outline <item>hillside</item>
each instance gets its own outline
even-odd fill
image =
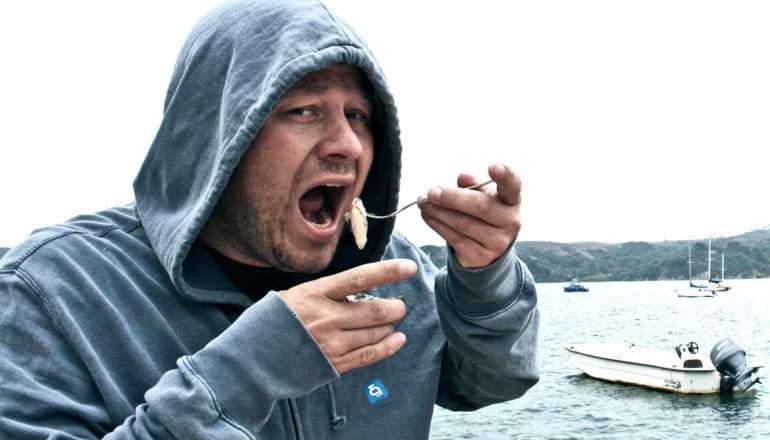
[[[591,242],[569,243],[541,242],[518,242],[516,246],[519,257],[527,264],[538,282],[563,282],[578,276],[583,281],[629,281],[688,279],[688,240],[657,242],[631,242],[612,244]],[[721,276],[721,255],[725,255],[725,279],[760,278],[770,278],[770,229],[762,229],[731,237],[712,238],[712,275]],[[693,278],[705,278],[708,267],[708,239],[692,239]],[[437,265],[444,265],[447,258],[442,246],[423,246],[422,249],[428,253]]]
[[[584,281],[626,281],[688,279],[688,242],[684,240],[657,242],[631,242],[612,244],[592,242],[564,243],[533,241],[517,242],[517,252],[539,282],[564,282],[577,276]],[[770,278],[770,229],[762,229],[731,237],[712,238],[712,275],[719,276],[721,272],[721,254],[725,256],[725,279]],[[692,239],[693,277],[703,279],[707,271],[708,239]],[[446,255],[443,246],[421,246],[439,267],[446,265]],[[0,248],[0,257],[7,252],[8,248]]]

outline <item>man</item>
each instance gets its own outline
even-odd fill
[[[345,227],[345,213],[358,195],[370,211],[382,214],[396,209],[401,147],[393,98],[372,55],[355,33],[316,1],[239,1],[216,8],[196,26],[181,52],[166,98],[164,120],[134,184],[136,202],[37,231],[3,258],[0,270],[0,438],[295,439],[427,438],[434,404],[465,411],[520,396],[539,379],[536,355],[538,319],[534,282],[512,247],[519,229],[520,181],[506,165],[490,165],[489,174],[495,183],[477,191],[462,188],[478,182],[474,176],[460,174],[457,188],[433,188],[419,205],[426,223],[446,239],[450,250],[448,268],[439,271],[421,251],[393,229],[393,220],[370,220],[367,244],[359,250]],[[345,297],[364,291],[379,299],[357,302]]]

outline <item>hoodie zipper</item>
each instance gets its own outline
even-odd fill
[[[298,412],[296,406],[295,399],[289,399],[287,400],[289,408],[293,430],[295,436],[294,438],[298,440],[302,440],[300,425]]]

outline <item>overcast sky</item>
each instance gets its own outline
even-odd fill
[[[590,0],[506,2],[373,1],[331,0],[326,2],[366,38],[389,78],[399,111],[405,148],[401,200],[409,202],[435,184],[452,184],[460,170],[484,175],[489,162],[510,163],[524,178],[521,240],[622,242],[672,240],[734,235],[770,225],[770,172],[766,160],[770,131],[770,1]],[[2,165],[0,172],[0,247],[14,245],[35,228],[133,200],[131,183],[159,125],[165,91],[177,53],[191,26],[216,0],[60,1],[32,2],[3,2],[0,6],[0,98]],[[419,244],[438,243],[414,209],[401,215],[397,224]]]

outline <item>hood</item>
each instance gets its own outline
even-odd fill
[[[152,245],[175,285],[182,291],[188,290],[183,268],[197,237],[220,197],[231,174],[279,98],[299,79],[308,73],[335,63],[355,64],[366,74],[374,89],[374,113],[375,157],[361,196],[368,211],[388,213],[396,208],[399,183],[401,146],[395,105],[384,76],[373,55],[359,36],[321,3],[309,0],[283,1],[242,1],[228,2],[214,9],[193,28],[178,57],[165,101],[162,123],[134,183],[137,211]],[[337,271],[380,258],[393,230],[394,220],[369,222],[369,242],[362,252],[357,249],[349,233],[344,233],[328,272]]]

